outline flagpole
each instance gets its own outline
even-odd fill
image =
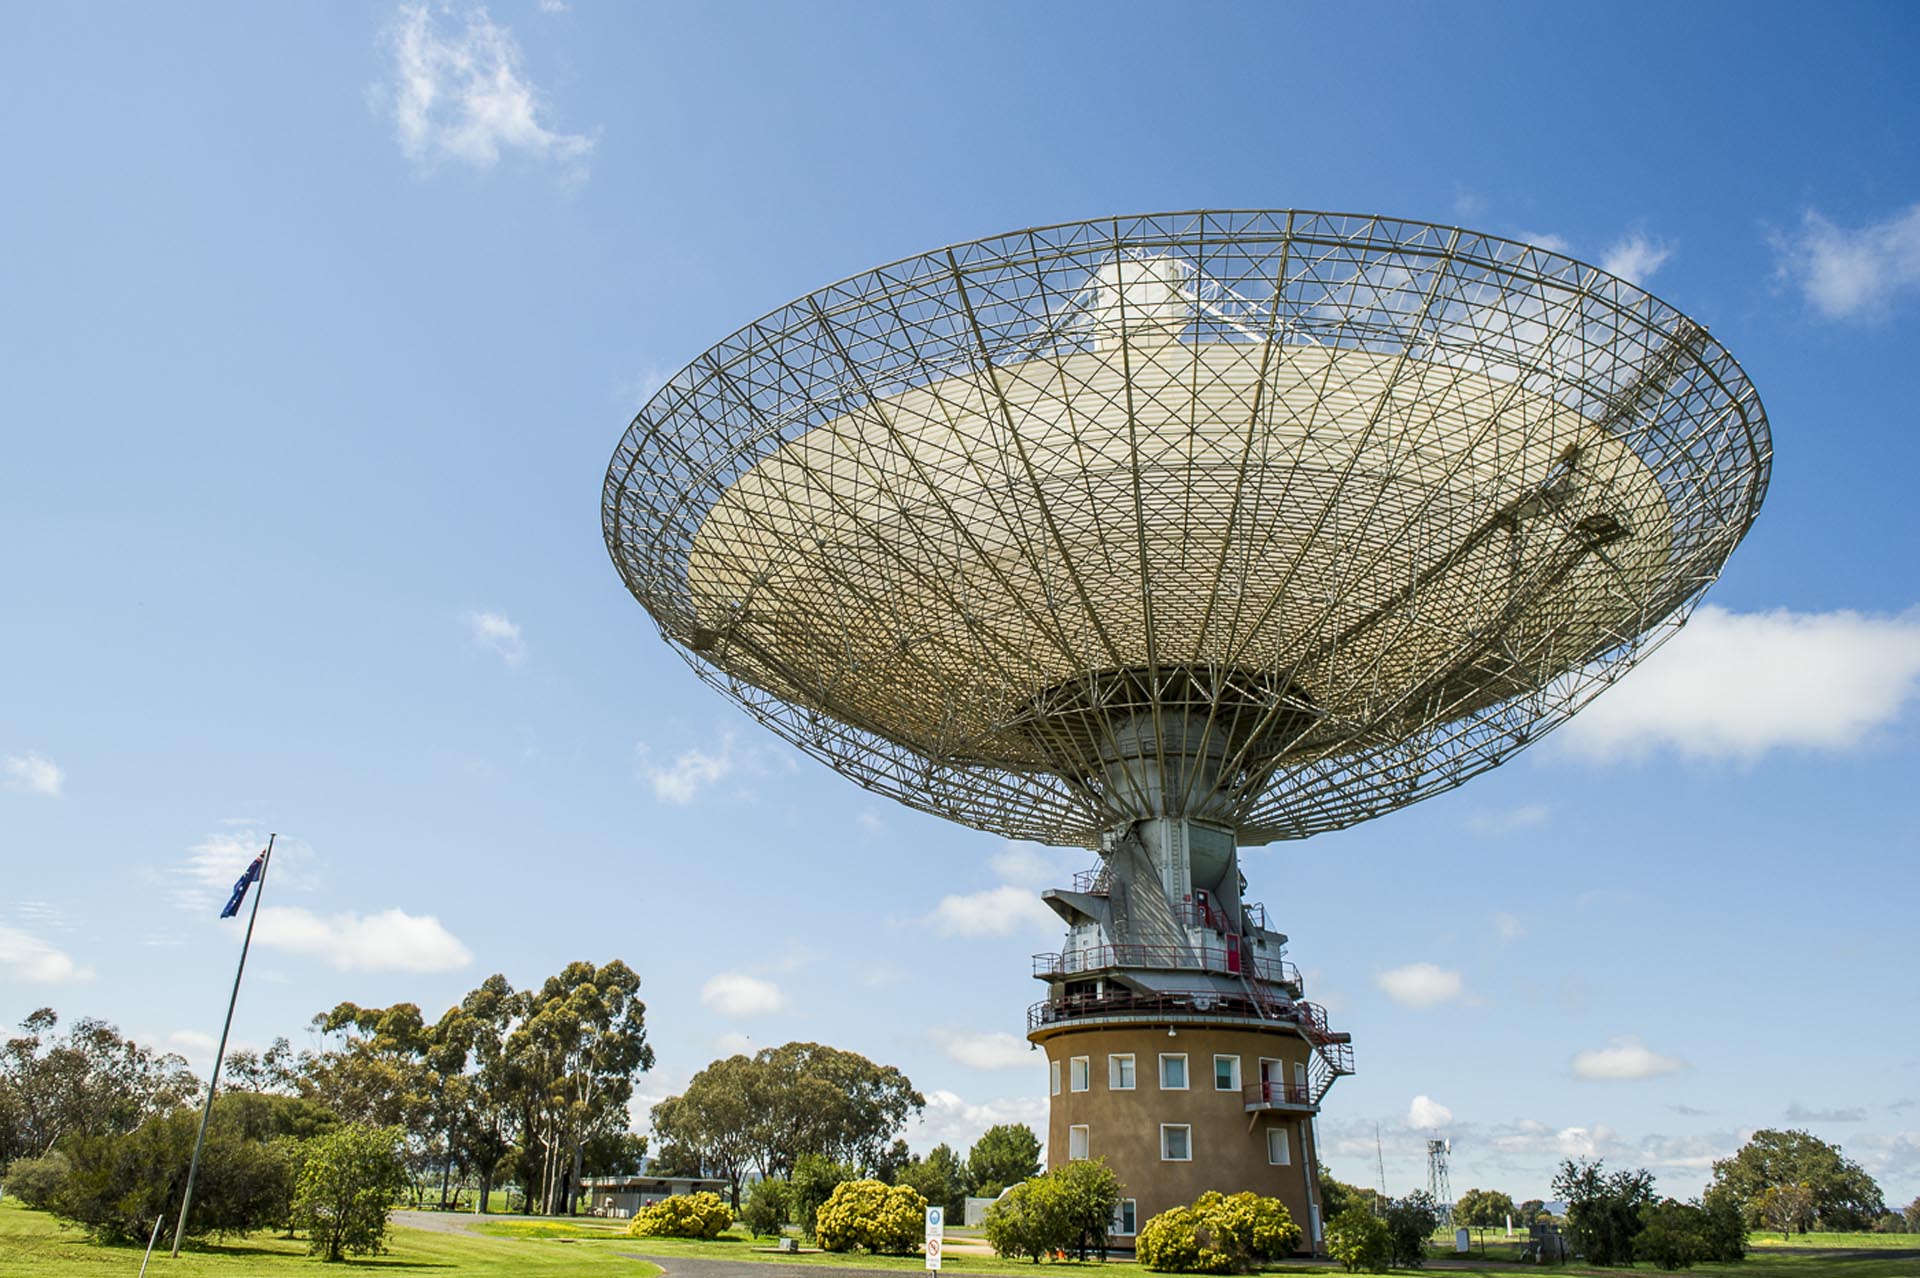
[[[269,845],[262,855],[260,873],[254,883],[254,898],[233,985],[224,1025],[208,1085],[208,1091],[191,1160],[171,1251],[171,1259],[179,1256],[190,1206],[194,1182],[205,1139],[212,1106],[243,973],[264,887],[265,880],[277,834],[270,833]]]

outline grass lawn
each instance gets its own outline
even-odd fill
[[[734,1231],[712,1241],[626,1235],[627,1221],[600,1221],[589,1218],[526,1220],[483,1220],[474,1226],[483,1234],[498,1237],[574,1238],[597,1248],[610,1247],[616,1239],[620,1249],[666,1258],[681,1257],[901,1273],[926,1274],[921,1255],[895,1257],[823,1252],[812,1248],[796,1253],[773,1252],[771,1239],[750,1239]],[[1011,1261],[988,1255],[964,1254],[949,1250],[943,1258],[942,1273],[956,1272],[975,1275],[1030,1275],[1041,1269],[1030,1261]],[[1101,1268],[1096,1262],[1050,1262],[1045,1269],[1087,1272]]]
[[[395,1227],[389,1231],[390,1250],[382,1255],[325,1266],[307,1255],[305,1243],[263,1233],[191,1246],[176,1261],[168,1258],[165,1238],[155,1251],[148,1278],[252,1278],[256,1275],[302,1274],[308,1277],[353,1272],[416,1275],[420,1278],[526,1275],[568,1278],[618,1274],[630,1278],[654,1278],[659,1268],[618,1255],[614,1249],[537,1239],[496,1238]],[[0,1278],[99,1275],[137,1275],[143,1248],[107,1247],[89,1241],[84,1231],[64,1226],[51,1216],[8,1201],[0,1203]]]
[[[670,1260],[675,1257],[756,1261],[925,1275],[921,1258],[854,1256],[807,1251],[797,1255],[770,1253],[767,1240],[749,1240],[734,1232],[712,1241],[624,1237],[625,1221],[537,1219],[484,1222],[478,1226],[488,1234],[505,1237],[576,1237],[593,1249],[610,1249],[617,1238],[623,1250],[638,1250]],[[1875,1254],[1893,1246],[1920,1251],[1920,1235],[1837,1234],[1808,1236],[1821,1240],[1794,1247],[1761,1247],[1743,1264],[1698,1266],[1685,1274],[1771,1278],[1920,1278],[1920,1258]],[[1432,1249],[1426,1272],[1462,1278],[1535,1273],[1558,1274],[1566,1278],[1624,1278],[1631,1274],[1653,1275],[1661,1272],[1645,1264],[1633,1270],[1602,1270],[1580,1265],[1542,1268],[1514,1263],[1524,1240],[1497,1238],[1488,1230],[1487,1255],[1453,1256],[1451,1235]],[[1065,1269],[1086,1272],[1096,1265],[1049,1262],[1041,1266],[949,1251],[942,1272],[961,1271],[975,1275],[1040,1275]],[[1343,1271],[1324,1262],[1289,1262],[1267,1271],[1281,1275],[1334,1274]],[[1140,1273],[1128,1260],[1125,1272]],[[1857,1248],[1856,1255],[1834,1253]]]
[[[390,1232],[391,1250],[383,1255],[324,1268],[306,1254],[304,1243],[263,1234],[193,1247],[174,1262],[158,1247],[150,1273],[155,1278],[245,1278],[300,1273],[312,1278],[345,1272],[386,1272],[394,1278],[465,1278],[469,1275],[593,1278],[598,1275],[656,1278],[659,1269],[618,1253],[642,1251],[655,1256],[754,1261],[925,1275],[920,1257],[873,1257],[820,1253],[778,1254],[736,1233],[711,1242],[627,1236],[624,1222],[577,1218],[492,1219],[474,1222],[477,1232],[444,1233],[395,1225]],[[1756,1237],[1748,1262],[1735,1265],[1704,1265],[1685,1272],[1707,1278],[1920,1278],[1920,1254],[1896,1254],[1920,1251],[1920,1236],[1838,1234],[1797,1237],[1787,1247]],[[0,1278],[137,1274],[142,1249],[103,1247],[44,1213],[0,1201]],[[1580,1265],[1541,1269],[1501,1260],[1490,1238],[1488,1259],[1436,1250],[1425,1272],[1460,1278],[1552,1272],[1568,1278],[1597,1278],[1659,1272],[1643,1265],[1636,1270],[1599,1270]],[[949,1253],[942,1272],[1012,1276],[1092,1270],[1096,1265],[1052,1261],[1044,1265]],[[1324,1264],[1293,1263],[1269,1270],[1280,1275],[1337,1273]]]
[[[1750,1234],[1749,1248],[1785,1249],[1804,1248],[1833,1249],[1891,1249],[1920,1251],[1920,1234],[1860,1233],[1827,1233],[1813,1232],[1803,1235],[1793,1235],[1784,1240],[1778,1233],[1765,1232]]]

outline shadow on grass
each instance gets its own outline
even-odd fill
[[[285,1260],[319,1260],[303,1249],[297,1250],[287,1247],[268,1247],[238,1242],[230,1243],[189,1242],[183,1248],[183,1255],[199,1255],[211,1257],[272,1257]],[[350,1257],[328,1263],[328,1272],[346,1268],[359,1269],[386,1269],[401,1270],[458,1267],[454,1262],[435,1260],[420,1260],[382,1256]]]

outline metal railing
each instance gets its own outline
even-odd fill
[[[1167,991],[1150,994],[1113,988],[1104,995],[1042,1001],[1028,1008],[1027,1025],[1029,1032],[1049,1025],[1087,1018],[1120,1016],[1137,1017],[1169,1016],[1177,1019],[1196,1015],[1235,1017],[1299,1026],[1304,1035],[1325,1034],[1325,1011],[1303,1002],[1284,1003],[1279,1017],[1266,1015],[1258,1003],[1245,994],[1206,990]]]
[[[1222,909],[1217,906],[1203,907],[1197,903],[1175,905],[1173,912],[1176,921],[1185,926],[1210,929],[1224,934],[1235,930]],[[1240,930],[1244,931],[1256,929],[1270,931],[1266,907],[1260,902],[1243,902],[1240,907]],[[1100,890],[1105,891],[1104,883]]]
[[[1284,1105],[1311,1107],[1316,1103],[1309,1086],[1304,1083],[1290,1083],[1279,1081],[1251,1083],[1243,1088],[1244,1104],[1250,1108],[1261,1105]]]
[[[1229,951],[1223,947],[1168,945],[1120,944],[1073,949],[1060,953],[1039,953],[1032,956],[1033,975],[1040,977],[1057,977],[1117,967],[1133,967],[1204,971],[1225,975],[1247,975],[1254,978],[1301,988],[1300,972],[1294,964],[1283,959],[1261,959],[1242,951],[1240,973],[1229,970]]]
[[[1102,865],[1073,873],[1071,883],[1074,892],[1097,895],[1106,895],[1108,891],[1109,878],[1106,866]]]

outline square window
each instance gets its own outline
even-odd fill
[[[1240,1058],[1235,1055],[1215,1055],[1214,1059],[1215,1086],[1218,1091],[1240,1091]]]
[[[1192,1161],[1190,1125],[1163,1124],[1160,1128],[1161,1136],[1161,1156],[1163,1161]]]
[[[1188,1089],[1187,1072],[1187,1055],[1182,1054],[1163,1054],[1159,1055],[1160,1075],[1160,1087],[1165,1090],[1184,1090]]]
[[[1050,1061],[1050,1092],[1054,1095],[1060,1094],[1062,1087],[1062,1066],[1058,1060]]]
[[[1069,1160],[1081,1160],[1089,1158],[1090,1129],[1087,1125],[1072,1125],[1069,1130]]]
[[[1135,1086],[1135,1057],[1131,1054],[1109,1055],[1109,1088],[1115,1090],[1133,1090]]]
[[[1289,1133],[1285,1128],[1273,1127],[1267,1130],[1267,1140],[1268,1160],[1271,1165],[1291,1165]]]
[[[1084,1092],[1090,1089],[1090,1057],[1073,1057],[1070,1062],[1070,1071],[1069,1080],[1070,1090],[1074,1092]]]
[[[1109,1228],[1109,1234],[1131,1236],[1137,1232],[1137,1200],[1129,1198],[1120,1200],[1116,1207]]]

